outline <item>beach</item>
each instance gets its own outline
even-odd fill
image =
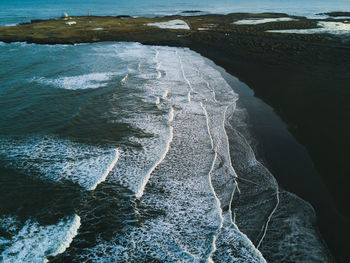
[[[321,234],[317,242],[322,242],[323,238],[337,262],[347,262],[349,255],[347,251],[350,226],[349,220],[350,212],[347,202],[347,190],[350,184],[347,153],[350,143],[348,136],[350,129],[349,119],[350,109],[347,105],[350,93],[346,88],[350,80],[350,46],[346,38],[317,34],[307,35],[271,33],[267,30],[278,30],[314,28],[318,24],[315,20],[281,14],[231,14],[229,15],[177,16],[153,18],[111,17],[73,17],[71,21],[77,21],[77,26],[62,24],[61,20],[44,20],[12,27],[0,28],[0,41],[9,42],[24,41],[28,43],[47,44],[73,44],[106,41],[133,41],[148,45],[180,47],[187,47],[212,60],[227,82],[239,96],[237,107],[246,109],[247,127],[237,130],[247,139],[255,154],[257,160],[267,168],[277,180],[281,194],[281,202],[304,205],[301,201],[283,190],[291,192],[311,203],[316,212],[316,217],[310,216],[310,222],[316,221]],[[233,21],[239,21],[252,18],[263,19],[288,19],[272,23],[233,25]],[[252,241],[256,246],[260,246],[261,234],[251,233]],[[280,222],[271,215],[270,221],[278,226]],[[178,21],[172,24],[179,28],[170,28],[166,21]],[[272,246],[274,237],[266,235],[266,239]],[[305,205],[306,214],[313,212]],[[274,183],[270,183],[269,191],[275,187]],[[236,151],[231,148],[233,161]],[[228,138],[236,136],[228,131]],[[265,248],[272,261],[273,255]],[[220,201],[226,198],[218,196]],[[345,19],[339,20],[342,24]]]

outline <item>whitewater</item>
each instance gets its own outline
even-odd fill
[[[0,162],[7,193],[3,193],[0,220],[0,259],[4,262],[129,262],[280,262],[304,260],[315,262],[333,262],[315,227],[315,212],[310,205],[292,194],[280,189],[273,175],[256,158],[248,139],[251,135],[248,130],[244,132],[239,128],[246,124],[237,105],[238,95],[226,81],[213,63],[189,49],[141,45],[137,43],[98,43],[94,44],[44,46],[17,43],[0,45],[0,52],[9,66],[0,70],[6,85],[1,89],[3,117],[0,132]],[[18,62],[34,54],[34,58],[23,63]]]

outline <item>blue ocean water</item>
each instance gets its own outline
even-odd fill
[[[243,135],[234,127],[244,125],[244,118],[238,118],[236,103],[238,96],[211,62],[189,49],[140,45],[136,43],[110,43],[72,45],[41,45],[20,43],[0,44],[0,262],[42,262],[48,259],[57,262],[264,262],[269,252],[262,254],[259,249],[266,235],[274,241],[273,245],[282,249],[273,255],[283,256],[288,260],[295,259],[294,249],[298,249],[298,256],[331,263],[328,252],[313,226],[314,212],[310,205],[288,193],[280,194],[276,180],[262,164],[257,161],[252,149]],[[140,1],[66,1],[2,1],[0,5],[0,24],[5,25],[60,16],[65,12],[74,15],[86,15],[89,9],[95,15],[120,15],[151,16],[177,14],[186,10],[200,10],[213,13],[276,11],[310,16],[319,12],[350,9],[346,1],[299,1]],[[287,227],[278,220],[271,222],[276,228],[281,224],[287,228],[285,239],[275,239],[280,234],[266,231],[276,210],[280,218],[288,220]],[[239,182],[240,174],[244,174],[245,181]],[[288,203],[281,209],[277,209],[280,203]],[[294,237],[298,238],[299,244],[291,242]],[[301,212],[292,214],[297,206]],[[269,251],[267,243],[263,251]]]
[[[13,24],[24,22],[28,22],[32,19],[43,19],[61,16],[65,11],[72,15],[87,15],[89,9],[93,15],[113,15],[153,16],[178,14],[187,10],[199,10],[208,13],[254,12],[281,12],[291,14],[307,16],[313,16],[318,13],[322,12],[337,11],[350,11],[349,1],[345,0],[336,0],[332,1],[326,0],[251,0],[194,0],[190,1],[178,0],[168,0],[170,1],[154,0],[141,1],[139,0],[112,0],[98,1],[94,0],[76,1],[62,0],[58,1],[54,0],[12,0],[8,1],[2,0],[0,3],[0,25]]]

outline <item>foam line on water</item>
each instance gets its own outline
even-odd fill
[[[201,101],[200,104],[202,108],[206,118],[207,131],[210,139],[212,150],[215,152],[211,168],[208,174],[208,178],[209,184],[217,204],[217,209],[219,214],[220,220],[219,231],[223,226],[223,220],[224,222],[223,212],[221,207],[221,203],[215,191],[214,187],[212,183],[212,175],[215,168],[215,162],[216,164],[218,154],[216,149],[214,149],[214,143],[213,138],[210,131],[209,122],[209,117],[207,112]],[[208,260],[209,262],[213,262],[213,261],[212,257],[216,250],[216,242],[218,233],[217,232],[214,236],[212,245],[212,249],[210,251],[208,256]]]
[[[205,107],[204,107],[202,102],[200,102],[200,104],[206,117],[206,119],[207,131],[210,139],[211,145],[212,148],[215,153],[215,156],[217,155],[217,151],[214,148],[214,141],[210,131],[209,120],[208,112],[206,111]],[[214,161],[216,161],[216,156],[215,158]]]
[[[258,250],[250,240],[244,233],[240,231],[238,227],[235,223],[234,214],[232,210],[232,204],[235,193],[235,191],[239,191],[239,187],[237,181],[235,180],[236,187],[232,191],[231,196],[229,202],[228,211],[224,214],[221,207],[220,217],[222,218],[222,222],[220,226],[221,231],[226,231],[229,229],[234,228],[229,231],[237,231],[243,238],[244,236],[245,241],[255,252],[258,258],[260,258],[261,262],[265,262],[261,254]],[[232,104],[227,106],[224,112],[223,125],[222,123],[225,136],[224,137],[227,141],[226,140],[227,152],[227,156],[230,161],[229,166],[233,175],[237,178],[237,176],[231,162],[229,151],[229,144],[227,134],[224,125],[226,118],[227,111],[230,106],[232,107],[235,104]],[[217,195],[215,188],[211,182],[211,188],[212,186],[214,196],[218,199],[218,204],[222,207],[221,201]],[[219,143],[215,143],[221,146],[216,146],[215,155],[213,166],[214,168],[218,153],[217,147],[223,147]],[[216,250],[216,245],[214,250],[211,251],[210,257],[213,257]],[[208,131],[210,134],[210,126],[208,126]],[[204,105],[202,109],[206,112]],[[210,173],[214,173],[212,169]],[[208,116],[207,112],[205,116]],[[217,237],[214,238],[217,240]],[[211,181],[211,175],[210,178]]]
[[[117,163],[120,155],[120,151],[117,149],[115,149],[115,155],[109,166],[107,167],[105,171],[102,175],[99,180],[97,180],[95,184],[91,186],[88,190],[95,190],[97,186],[98,185],[102,182],[106,180],[107,177]]]
[[[159,55],[159,52],[156,48],[155,50],[156,52],[155,57],[156,61],[157,60]]]
[[[145,187],[152,173],[156,168],[164,159],[169,151],[170,145],[173,139],[173,128],[171,125],[171,123],[174,119],[174,109],[171,107],[169,115],[168,123],[169,127],[169,137],[166,143],[166,145],[163,153],[160,158],[151,168],[147,173],[145,177],[143,178],[140,186],[139,189],[136,194],[135,193],[136,198],[141,198],[143,194]]]
[[[279,190],[277,189],[276,197],[277,201],[275,206],[273,210],[271,211],[270,215],[269,215],[265,225],[263,229],[263,233],[260,240],[259,241],[256,247],[259,249],[266,235],[269,225],[270,222],[278,207],[280,203],[279,194]]]
[[[229,165],[235,177],[237,177],[235,170],[232,165],[231,157],[229,149],[229,142],[227,133],[225,127],[225,122],[226,122],[228,118],[227,116],[227,112],[230,107],[232,107],[232,111],[233,113],[236,105],[236,103],[232,103],[232,104],[226,107],[224,113],[224,117],[222,123],[222,125],[225,137],[226,143],[227,146],[225,150],[227,151],[227,155],[229,160]]]
[[[136,91],[135,97],[143,102],[134,106],[129,115],[122,119],[121,121],[150,135],[151,136],[141,137],[136,136],[130,137],[130,141],[142,146],[138,148],[130,147],[124,147],[119,160],[109,179],[126,187],[135,193],[135,195],[140,196],[152,173],[164,156],[171,135],[169,118],[168,114],[172,115],[173,109],[167,104],[166,100],[169,88],[169,84],[165,82],[161,75],[159,79],[159,72],[166,72],[166,67],[163,71],[162,63],[159,59],[159,48],[146,46],[137,45],[134,52],[133,44],[130,48],[124,48],[121,53],[118,51],[118,56],[125,57],[127,65],[133,64],[133,60],[142,61],[144,66],[140,67],[140,71],[135,72],[133,78],[128,85]],[[118,112],[118,108],[114,110],[112,106],[112,112]],[[152,107],[154,104],[157,108],[157,111]],[[145,110],[145,106],[151,110]],[[142,58],[143,56],[149,59]]]
[[[0,27],[13,27],[19,25],[18,23],[11,23],[13,24],[9,24],[1,25]]]
[[[187,93],[188,101],[189,102],[191,102],[191,92],[193,89],[192,85],[188,79],[187,78],[184,70],[184,66],[180,55],[179,56],[178,51],[176,51],[176,53],[179,59],[179,61],[181,68],[183,78],[187,84],[189,88],[188,95]]]
[[[201,72],[200,71],[197,65],[192,64],[195,69],[197,73],[200,77],[205,83],[209,91],[210,90],[212,93],[212,98],[214,102],[217,102],[216,98],[215,89],[211,87],[211,86],[208,80],[207,80],[203,77],[203,73]]]
[[[274,207],[270,213],[268,217],[264,226],[263,226],[261,238],[259,240],[256,246],[258,250],[261,245],[266,235],[268,228],[270,222],[272,217],[275,213],[280,203],[279,193],[279,189],[278,184],[275,178],[271,175],[272,178],[275,183],[276,189],[276,203]],[[266,168],[257,160],[254,152],[250,145],[244,136],[238,132],[238,133],[245,142],[247,146],[250,150],[253,156],[252,157],[254,163],[259,164],[265,168],[267,171],[267,168]],[[239,178],[252,183],[256,184],[256,183],[246,179],[242,178]],[[268,173],[270,173],[269,170]]]
[[[158,66],[157,68],[158,74],[157,75],[157,79],[160,79],[162,77],[162,73],[158,70]],[[159,66],[160,68],[160,65]]]
[[[165,99],[166,99],[168,95],[169,90],[167,90],[163,93],[162,98]]]
[[[70,90],[89,89],[94,89],[106,86],[111,78],[120,73],[114,72],[95,72],[97,73],[92,73],[73,76],[60,77],[56,79],[51,79],[43,77],[38,78],[34,77],[31,81],[36,82],[43,84],[50,85],[56,86],[54,87],[61,88]]]
[[[311,262],[334,263],[334,259],[331,255],[318,230],[316,226],[316,214],[312,206],[308,203],[295,195],[282,190],[280,192],[280,204],[275,214],[270,222],[271,226],[271,230],[267,232],[264,242],[261,244],[260,249],[266,256],[269,262]],[[281,248],[279,250],[271,249],[271,247],[274,248]]]
[[[218,231],[223,228],[224,218],[223,216],[223,212],[221,207],[221,203],[215,191],[214,187],[212,183],[212,176],[215,166],[215,164],[217,160],[217,157],[218,155],[216,150],[214,156],[212,165],[211,169],[208,174],[209,184],[216,201],[217,205],[217,207],[220,219],[220,223]],[[213,254],[215,253],[216,249],[216,242],[218,235],[218,233],[217,232],[214,236],[213,241],[213,245],[212,249],[209,254],[208,258],[212,261]]]
[[[125,84],[129,76],[129,72],[128,74],[126,74],[120,82],[121,84]]]
[[[235,179],[237,175],[232,165],[229,149],[229,142],[225,127],[225,123],[228,118],[228,113],[229,109],[234,113],[235,105],[235,96],[232,94],[233,92],[226,82],[223,81],[215,84],[219,88],[223,88],[220,92],[220,100],[214,100],[213,91],[206,84],[207,91],[202,89],[203,78],[199,82],[196,76],[192,74],[190,77],[186,77],[189,81],[194,80],[193,85],[195,94],[192,98],[193,103],[199,99],[203,111],[206,117],[207,127],[212,147],[216,157],[214,161],[210,176],[213,193],[220,202],[221,210],[227,205],[228,209],[225,213],[221,213],[222,217],[222,223],[220,229],[214,237],[216,245],[212,249],[210,253],[210,258],[217,258],[219,254],[221,258],[225,258],[230,261],[234,259],[238,255],[227,253],[225,242],[227,242],[235,235],[241,236],[237,249],[236,253],[240,253],[238,247],[242,246],[248,248],[252,252],[251,262],[266,262],[261,254],[245,234],[239,230],[233,219],[233,214],[231,208],[234,195],[239,189],[238,183]],[[227,180],[232,180],[231,189],[226,186],[220,187],[222,182]],[[211,79],[218,80],[220,79],[216,72],[210,72],[208,75]],[[189,63],[182,63],[183,68],[194,61],[197,62],[195,58],[186,56]],[[207,106],[210,110],[210,114],[208,113]],[[245,258],[242,254],[239,257]],[[201,78],[200,74],[196,73]],[[215,186],[213,182],[214,178]]]
[[[158,50],[159,49],[154,48],[155,52],[156,52],[155,59],[157,64],[156,69],[157,73],[157,77],[156,79],[158,80],[162,78],[162,74],[161,70],[162,66],[162,61],[159,61],[159,54],[160,54]],[[162,95],[163,100],[166,99],[169,89],[166,89],[164,93]],[[165,72],[165,76],[167,75],[166,70],[164,70]],[[156,104],[159,104],[159,101],[157,101],[158,103]]]
[[[107,149],[95,146],[92,146],[68,140],[50,136],[22,138],[22,139],[9,138],[1,140],[3,146],[0,150],[1,161],[5,161],[5,167],[21,170],[31,176],[35,176],[44,180],[49,180],[57,182],[61,182],[65,180],[69,180],[80,185],[87,190],[94,190],[99,183],[105,180],[109,173],[118,161],[119,153],[119,149]]]
[[[156,97],[156,100],[155,104],[158,105],[160,104],[160,98],[158,97]]]
[[[156,53],[155,55],[155,59],[157,63],[156,69],[157,73],[157,75],[156,79],[158,79],[159,80],[162,76],[160,69],[161,67],[161,63],[158,59],[159,55],[159,51],[156,49],[154,49]]]
[[[259,248],[266,235],[270,221],[279,204],[279,191],[277,182],[270,172],[256,158],[253,150],[246,137],[238,130],[242,122],[246,117],[242,109],[238,109],[236,114],[232,116],[231,121],[227,121],[226,127],[231,133],[230,141],[232,142],[233,146],[231,153],[234,157],[234,162],[240,174],[236,181],[240,183],[243,189],[239,197],[235,197],[235,203],[238,215],[238,222],[236,221],[236,225],[240,227],[254,242],[257,248]],[[256,215],[250,211],[249,206],[261,206],[255,210]],[[249,131],[244,128],[242,130],[246,136],[250,137]],[[237,215],[235,210],[233,215]],[[259,198],[261,195],[261,201]],[[243,151],[239,149],[244,149]]]
[[[263,229],[263,234],[260,240],[259,241],[257,246],[255,246],[245,233],[239,230],[239,228],[235,222],[235,216],[232,210],[232,206],[235,193],[235,190],[237,189],[239,195],[241,191],[240,192],[239,185],[237,179],[235,178],[236,188],[233,192],[232,191],[231,199],[229,205],[229,216],[230,222],[237,230],[242,235],[246,237],[246,242],[256,249],[257,254],[260,256],[262,261],[266,262],[261,253],[259,250],[259,247],[266,233],[268,226],[268,224],[277,208],[279,203],[278,198],[278,191],[277,194],[277,200],[276,204],[274,208],[270,214],[266,223]],[[227,117],[227,112],[230,106],[232,107],[232,112],[234,112],[235,107],[236,109],[236,105],[235,103],[226,107],[226,108],[224,112],[224,116],[223,123],[222,123],[224,131],[227,144],[228,145],[227,150],[230,162],[230,167],[235,175],[235,177],[237,177],[238,177],[232,165],[231,157],[229,147],[229,141],[227,133],[225,126],[225,122],[229,121],[229,117]],[[243,135],[242,137],[250,148],[252,150],[250,146],[244,137]]]
[[[75,214],[72,220],[72,222],[71,226],[68,230],[63,242],[61,244],[57,250],[51,254],[49,255],[51,256],[55,256],[64,252],[70,245],[74,238],[77,234],[81,224],[81,220],[79,216]]]
[[[27,220],[22,228],[12,237],[10,246],[6,247],[1,256],[5,262],[11,263],[22,262],[47,262],[47,256],[55,256],[64,252],[70,245],[75,236],[78,234],[78,230],[81,224],[79,215],[74,215],[60,220],[57,224],[44,226],[40,225],[36,222],[31,220]]]

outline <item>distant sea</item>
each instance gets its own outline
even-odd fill
[[[299,256],[307,255],[323,262],[331,261],[328,252],[314,228],[314,210],[309,204],[287,192],[280,193],[276,180],[266,168],[256,160],[253,150],[245,136],[235,128],[248,124],[236,104],[239,98],[212,63],[190,49],[152,46],[144,46],[138,43],[107,43],[68,45],[41,45],[21,43],[0,44],[0,262],[11,262],[116,262],[265,262],[264,254],[284,256],[284,251],[298,251]],[[198,10],[209,13],[252,12],[276,12],[312,16],[319,12],[345,10],[349,8],[348,1],[138,1],[33,1],[1,1],[0,6],[0,25],[13,25],[31,20],[57,17],[66,12],[71,15],[87,15],[89,9],[93,15],[117,15],[150,16],[179,14],[183,11]],[[280,232],[266,232],[272,215],[280,204],[286,204],[277,213],[288,221],[289,230],[279,226],[279,222],[271,222],[285,234],[283,242],[275,244]],[[274,246],[280,245],[278,252],[271,250],[262,242],[265,238]],[[245,174],[248,179],[240,184],[240,174]],[[299,242],[293,242],[297,235]]]
[[[8,1],[2,0],[0,3],[0,25],[13,24],[24,22],[28,22],[32,19],[46,19],[61,16],[65,11],[70,15],[87,15],[89,9],[93,15],[118,15],[147,16],[151,17],[178,14],[184,11],[201,11],[205,13],[220,13],[243,12],[281,12],[293,15],[299,15],[311,17],[318,13],[333,11],[350,11],[349,1],[345,0],[336,0],[332,1],[328,0],[262,0],[193,0],[189,1],[181,0],[171,0],[167,1],[157,0],[149,0],[145,1],[135,0],[112,0],[98,1],[94,0],[78,1],[73,1],[63,0],[59,1],[53,0],[12,0]]]

